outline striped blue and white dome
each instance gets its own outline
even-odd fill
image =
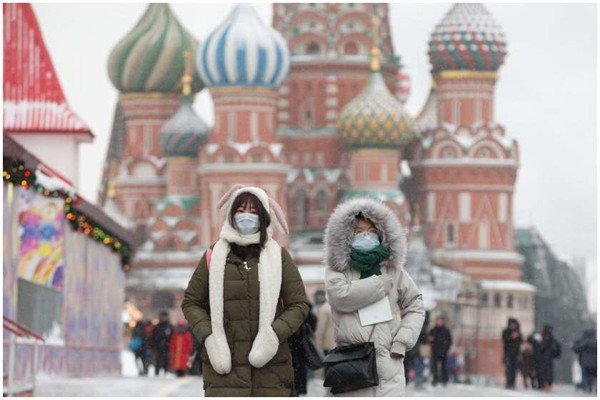
[[[262,21],[253,7],[247,4],[241,4],[236,6],[229,15],[217,29],[213,31],[199,48],[196,55],[198,69],[203,81],[209,87],[232,86],[259,86],[273,88],[279,87],[287,77],[290,69],[290,57],[287,44],[281,34],[267,25]]]

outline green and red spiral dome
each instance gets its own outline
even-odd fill
[[[505,36],[497,22],[482,4],[474,3],[459,3],[454,5],[436,27],[431,36],[428,53],[433,72],[453,70],[497,71],[504,61],[506,54],[506,47]]]

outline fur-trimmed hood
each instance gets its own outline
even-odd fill
[[[370,198],[356,198],[342,203],[335,209],[328,222],[325,232],[325,262],[328,268],[342,273],[349,268],[351,244],[353,240],[356,217],[360,212],[366,218],[373,222],[378,232],[382,244],[390,248],[390,258],[382,264],[385,268],[391,265],[398,270],[404,268],[407,248],[406,231],[401,225],[395,213],[381,201]]]

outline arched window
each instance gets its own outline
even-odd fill
[[[455,232],[454,225],[452,224],[448,224],[446,228],[446,241],[447,245],[454,245],[455,241]]]
[[[307,193],[302,189],[296,192],[295,206],[296,224],[298,229],[302,229],[306,227],[309,213],[309,199]]]
[[[320,52],[320,47],[318,43],[314,42],[309,42],[306,46],[306,51],[305,49],[306,54],[313,55],[319,54]]]
[[[357,44],[354,42],[349,42],[344,45],[344,54],[349,55],[356,55],[360,52],[359,51]]]
[[[494,307],[497,308],[501,308],[501,295],[498,293],[497,292],[494,296]]]
[[[322,215],[327,214],[327,196],[325,191],[323,190],[319,190],[316,196],[316,208],[317,214]]]
[[[507,298],[507,308],[513,308],[514,298],[515,297],[511,294],[509,294]]]
[[[482,293],[480,299],[480,303],[481,307],[485,307],[484,308],[488,306],[488,293]]]
[[[312,129],[313,127],[313,120],[312,111],[309,109],[305,109],[303,113],[303,129],[308,130]]]

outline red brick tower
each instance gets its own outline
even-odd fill
[[[521,258],[515,250],[512,217],[512,200],[519,161],[517,143],[505,135],[504,128],[493,120],[493,102],[497,73],[506,53],[503,35],[485,8],[477,4],[456,4],[433,32],[429,52],[437,95],[435,107],[437,111],[437,125],[423,132],[423,138],[414,149],[410,165],[417,189],[417,197],[425,224],[425,236],[435,263],[478,278],[519,280]],[[464,25],[481,18],[489,22],[485,28],[463,32]]]
[[[348,161],[343,148],[343,143],[336,126],[342,108],[362,91],[369,77],[369,55],[372,43],[371,30],[371,17],[376,14],[381,20],[381,46],[382,52],[381,73],[390,92],[394,93],[396,88],[398,61],[394,54],[387,14],[388,4],[363,3],[341,4],[309,3],[289,4],[277,3],[273,6],[273,25],[287,40],[291,55],[291,70],[289,78],[280,88],[277,106],[277,122],[278,132],[284,144],[284,157],[294,167],[289,178],[288,206],[290,210],[290,226],[293,231],[321,231],[325,225],[328,217],[338,202],[344,189],[350,186],[344,169]]]
[[[432,263],[467,275],[479,281],[481,294],[477,327],[473,331],[461,332],[467,351],[473,358],[469,363],[469,374],[494,376],[503,383],[502,348],[501,333],[509,316],[520,320],[522,332],[528,333],[533,330],[533,308],[522,306],[532,299],[533,287],[520,281],[522,257],[515,250],[512,201],[519,162],[519,150],[516,141],[507,137],[504,128],[494,120],[494,92],[500,67],[506,54],[506,44],[501,29],[483,5],[470,3],[454,5],[434,30],[429,43],[429,55],[432,66],[433,89],[418,120],[423,131],[421,139],[411,148],[411,170],[414,181],[414,195],[419,207]]]
[[[350,149],[349,161],[350,189],[345,191],[344,198],[361,197],[375,197],[385,202],[398,216],[403,225],[407,227],[410,220],[410,211],[409,204],[399,186],[401,181],[400,176],[401,149],[415,139],[416,129],[415,121],[404,111],[401,103],[390,93],[383,80],[380,70],[380,51],[378,45],[377,34],[379,26],[378,18],[374,17],[373,26],[373,43],[371,53],[369,80],[364,90],[344,107],[338,121],[338,129],[345,143]]]

